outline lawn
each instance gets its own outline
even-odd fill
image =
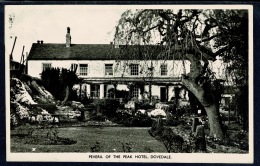
[[[155,138],[150,136],[148,132],[148,128],[121,127],[93,127],[90,126],[86,127],[75,127],[59,128],[58,137],[69,138],[77,141],[77,144],[67,145],[38,145],[24,144],[18,141],[16,141],[11,137],[11,152],[72,152],[91,152],[91,147],[95,147],[97,141],[100,143],[100,152],[123,152],[130,149],[130,152],[146,152],[144,153],[153,152],[159,152],[157,153],[163,152],[163,153],[167,152],[164,146],[161,142],[158,142]]]

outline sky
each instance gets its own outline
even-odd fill
[[[10,5],[5,7],[5,36],[6,56],[10,55],[14,41],[15,35],[17,38],[13,54],[13,60],[20,61],[23,46],[25,46],[24,53],[25,56],[27,51],[29,53],[32,43],[36,43],[38,40],[42,40],[46,43],[65,43],[65,36],[67,31],[67,27],[70,27],[70,31],[73,44],[109,44],[113,39],[115,27],[122,14],[127,8],[118,6],[111,6],[75,5]],[[13,19],[12,24],[9,20],[10,16]]]

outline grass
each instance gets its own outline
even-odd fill
[[[148,132],[148,128],[144,128],[110,127],[87,127],[77,127],[59,128],[59,132],[58,137],[69,138],[77,141],[77,144],[67,145],[38,145],[24,144],[11,137],[11,152],[91,152],[91,147],[95,146],[96,142],[100,142],[100,152],[124,152],[123,145],[131,148],[131,152],[142,152],[149,153],[147,152],[163,153],[167,152],[163,144],[159,142],[154,138],[150,136]]]

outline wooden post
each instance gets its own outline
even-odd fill
[[[192,131],[193,133],[196,132],[196,129],[199,123],[199,118],[198,117],[194,117],[193,119],[192,126]]]
[[[228,126],[230,123],[230,108],[228,108]]]
[[[26,58],[23,63],[25,63],[24,72],[26,75],[28,71],[27,67],[28,69],[28,61],[27,60],[28,56],[28,52],[26,52]]]
[[[84,96],[86,99],[87,95],[87,84],[85,84],[84,88],[85,86],[85,91]]]
[[[116,93],[117,83],[113,83],[114,89],[114,98],[116,98]]]
[[[202,125],[198,125],[196,129],[196,131],[195,138],[196,136],[195,143],[195,151],[200,151],[205,152],[206,150],[206,142],[205,137],[204,126]]]
[[[21,70],[21,65],[24,60],[24,56],[23,51],[24,53],[24,47],[26,46],[23,46],[22,53],[19,65],[19,70]]]
[[[14,42],[10,56],[10,60],[13,60],[13,52],[15,45],[17,37],[16,35],[15,38]]]
[[[166,84],[166,100],[168,103],[169,99],[169,86],[170,85]]]
[[[149,84],[149,100],[151,104],[152,101],[152,84],[150,79]]]
[[[79,98],[81,102],[81,96],[82,88],[82,84],[80,80],[79,85],[80,86],[79,93]]]

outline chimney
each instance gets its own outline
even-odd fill
[[[37,40],[37,43],[40,44],[40,40]]]
[[[116,39],[114,42],[114,48],[119,48],[119,41]]]
[[[43,44],[43,40],[41,40],[41,44]]]
[[[70,47],[71,43],[71,38],[70,31],[70,27],[67,27],[66,41],[66,47]]]

